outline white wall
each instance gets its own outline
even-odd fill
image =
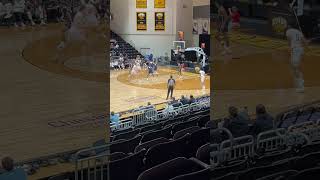
[[[192,10],[193,12],[192,4],[192,0],[166,0],[166,8],[162,9],[154,9],[154,0],[148,0],[148,7],[145,9],[136,9],[136,0],[111,0],[111,12],[113,15],[113,19],[110,24],[111,24],[111,30],[118,34],[125,40],[132,45],[138,50],[141,48],[150,48],[155,56],[162,56],[166,53],[170,54],[170,52],[173,46],[172,43],[177,37],[177,33],[178,29],[185,32],[185,37],[187,41],[187,45],[192,45],[193,40],[192,35],[192,21],[193,17]],[[166,17],[165,22],[166,27],[165,31],[154,31],[154,13],[158,11],[161,12],[165,12]],[[136,31],[136,12],[140,12],[147,12],[147,31]],[[187,4],[187,8],[182,8],[182,1],[185,1],[184,4]]]
[[[177,13],[176,11],[177,17],[177,21],[176,28],[177,26],[177,31],[184,31],[184,34],[186,43],[186,47],[191,47],[193,44],[193,37],[192,33],[193,25],[193,2],[189,0],[177,0],[180,2],[178,3],[177,4]]]

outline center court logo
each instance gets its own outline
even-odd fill
[[[274,32],[279,33],[284,33],[285,30],[287,26],[287,20],[285,18],[281,17],[276,17],[272,19],[272,28]]]

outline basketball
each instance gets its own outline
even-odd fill
[[[199,67],[195,67],[195,72],[198,73],[199,73],[200,69]]]

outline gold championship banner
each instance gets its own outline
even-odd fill
[[[155,8],[165,8],[166,0],[154,0],[154,4]]]
[[[136,8],[147,8],[147,0],[136,0]]]
[[[147,13],[145,12],[138,12],[136,13],[137,19],[137,31],[146,31],[147,29]]]
[[[165,13],[163,12],[155,12],[155,31],[165,31]]]

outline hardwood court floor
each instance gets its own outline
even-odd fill
[[[199,96],[209,94],[210,90],[210,78],[208,75],[206,78],[206,89],[202,91],[200,84],[199,75],[197,74],[184,72],[182,78],[177,75],[177,71],[166,67],[159,67],[159,75],[155,77],[147,78],[146,72],[141,72],[140,75],[134,78],[128,78],[128,70],[116,71],[111,71],[110,76],[110,110],[112,111],[119,112],[139,107],[140,106],[147,105],[147,102],[150,102],[154,104],[159,103],[165,102],[167,93],[166,84],[167,80],[172,73],[173,76],[176,81],[176,89],[173,95],[174,97],[179,98],[183,95],[190,97],[190,95]]]
[[[57,38],[61,32],[62,26],[58,24],[51,24],[43,27],[38,26],[33,28],[29,27],[24,30],[12,28],[0,28],[0,51],[1,63],[0,70],[2,75],[0,77],[1,82],[0,97],[0,155],[8,155],[13,157],[16,161],[20,161],[86,147],[91,146],[92,142],[106,137],[108,133],[104,121],[107,107],[108,109],[106,85],[106,81],[94,81],[85,73],[55,64],[50,63],[50,59],[56,50],[53,45],[58,42]]]
[[[302,67],[305,79],[305,93],[296,93],[294,89],[292,73],[289,64],[289,55],[286,41],[238,32],[232,34],[231,38],[232,50],[232,55],[221,56],[222,50],[216,39],[212,37],[211,41],[213,45],[212,51],[214,62],[212,66],[213,71],[211,79],[213,99],[213,107],[214,117],[217,118],[227,115],[227,108],[232,105],[240,107],[247,106],[250,110],[253,114],[257,104],[261,103],[265,104],[270,111],[274,114],[293,106],[310,102],[320,99],[320,73],[318,69],[320,68],[319,53],[320,47],[312,45],[306,52],[303,62]]]

